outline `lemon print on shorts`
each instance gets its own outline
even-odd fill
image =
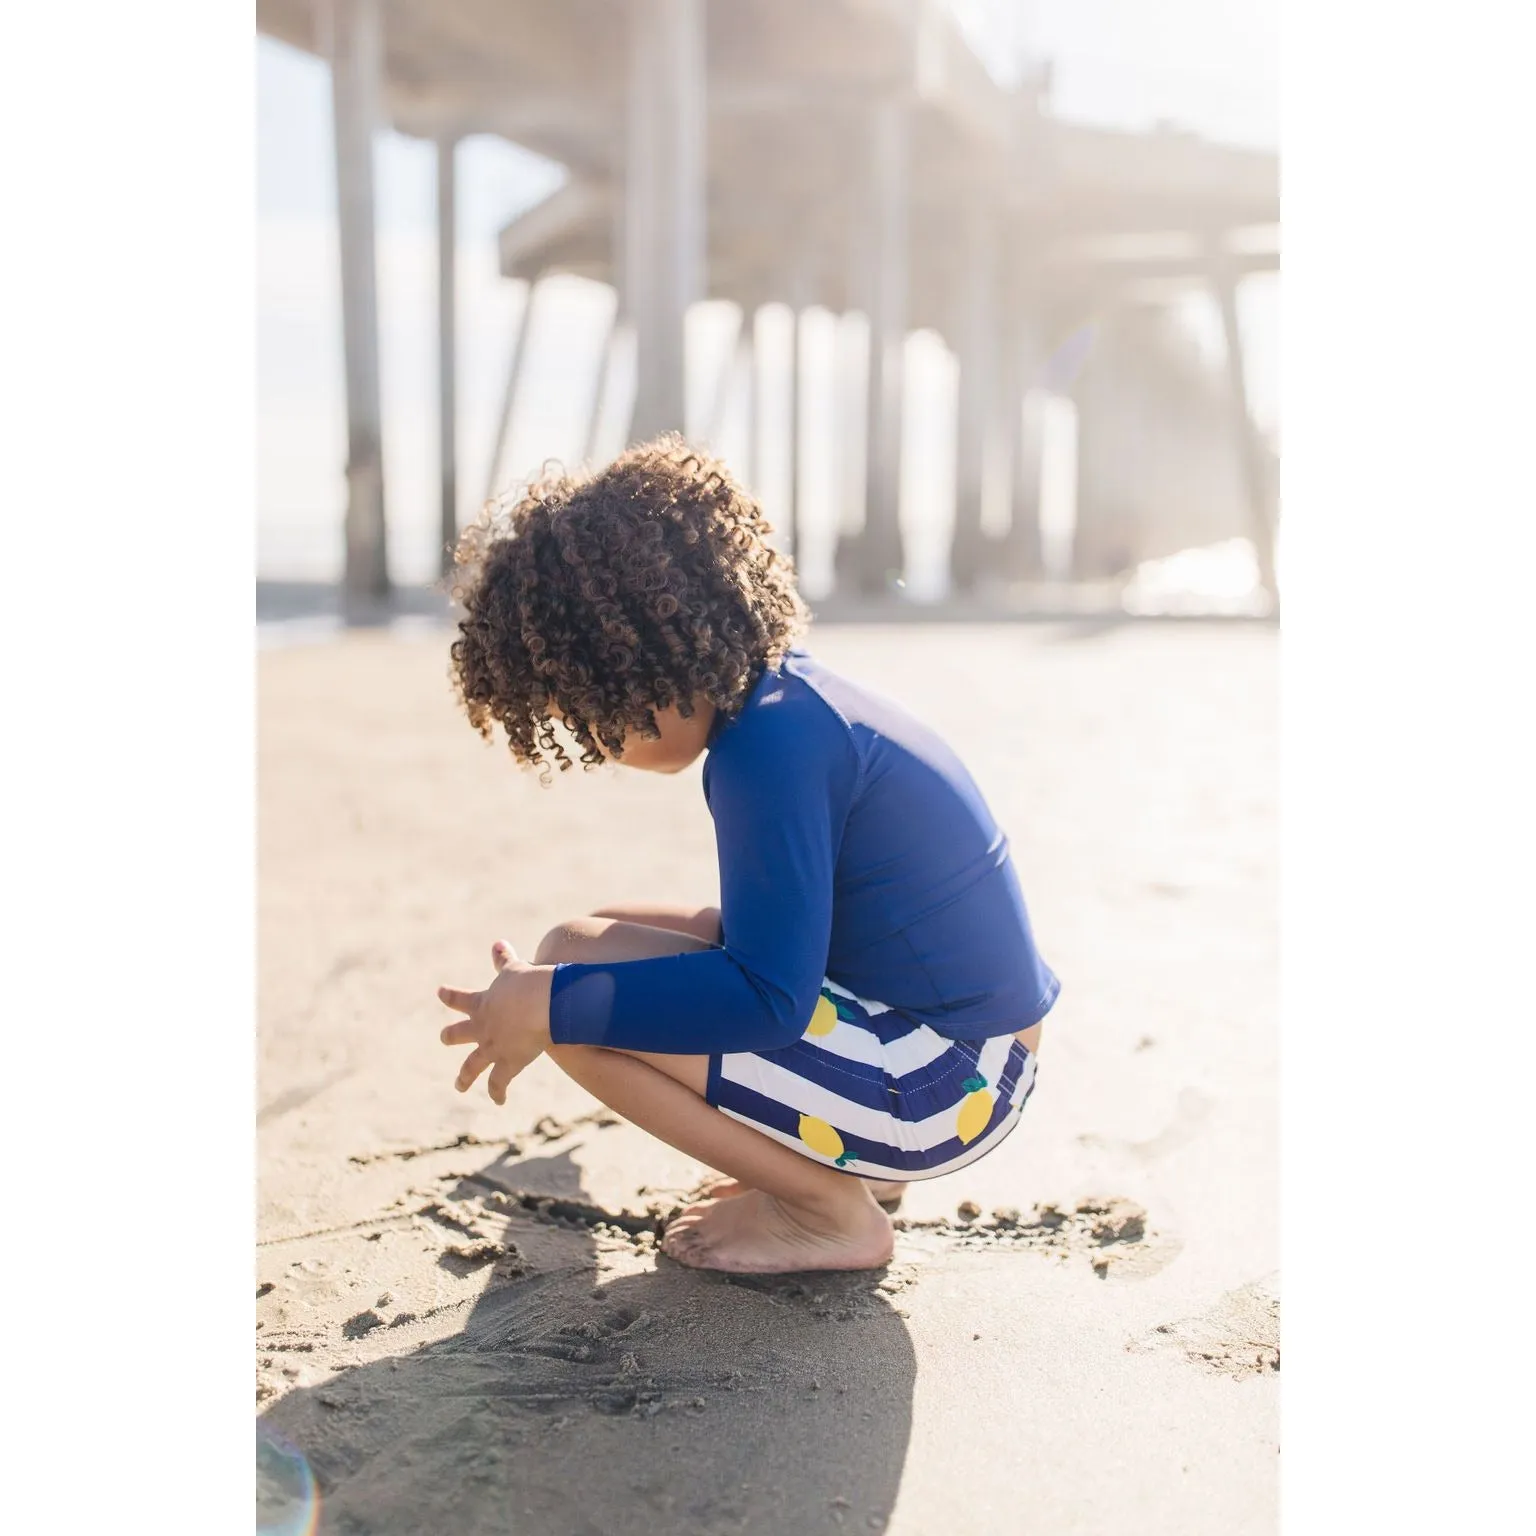
[[[857,1018],[857,1013],[845,1000],[838,997],[827,988],[823,986],[805,1034],[812,1037],[822,1037],[831,1033],[839,1021],[847,1021]]]
[[[836,1006],[823,992],[818,1000],[810,1022],[807,1027],[806,1034],[813,1037],[825,1036],[831,1033],[839,1021],[839,1017]]]
[[[988,1090],[985,1077],[977,1075],[966,1078],[962,1084],[967,1095],[961,1104],[957,1122],[957,1136],[963,1144],[968,1143],[981,1134],[989,1122],[993,1111],[994,1097]]]
[[[840,1167],[854,1159],[854,1154],[845,1150],[842,1140],[836,1129],[822,1119],[803,1114],[799,1118],[798,1131],[799,1137],[811,1150],[831,1159]]]

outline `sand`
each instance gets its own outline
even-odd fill
[[[321,1489],[320,1531],[381,1533],[833,1532],[1240,1533],[1274,1530],[1277,1518],[1276,637],[1264,628],[1172,625],[822,627],[811,640],[825,660],[901,697],[950,734],[1010,834],[1043,949],[1065,984],[1042,1041],[1039,1085],[1017,1134],[972,1169],[911,1189],[891,1266],[872,1274],[733,1279],[684,1269],[657,1254],[654,1230],[705,1170],[612,1116],[543,1060],[514,1082],[506,1108],[451,1089],[458,1054],[438,1045],[437,984],[482,985],[495,937],[529,950],[554,921],[620,899],[709,902],[716,894],[712,834],[694,770],[675,779],[609,770],[540,787],[458,718],[446,680],[445,634],[371,635],[265,652],[260,659],[260,968],[257,1402],[271,1507],[293,1469],[271,1446],[300,1447]]]

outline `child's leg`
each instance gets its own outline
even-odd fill
[[[667,1228],[662,1246],[674,1259],[697,1266],[755,1272],[878,1267],[889,1259],[894,1238],[890,1222],[862,1181],[811,1160],[714,1108],[704,1098],[708,1066],[706,1057],[635,1053],[588,1046],[556,1046],[548,1053],[567,1074],[618,1113],[684,1153],[732,1175],[746,1191],[737,1197],[690,1207]],[[682,933],[595,917],[564,924],[547,935],[539,950],[539,963],[640,959],[704,947],[702,941]]]
[[[629,909],[611,908],[589,916],[570,919],[551,929],[540,942],[533,960],[537,965],[570,962],[612,962],[656,957],[712,947],[712,941],[684,926],[685,919],[704,928],[704,915],[712,908],[691,917],[681,908]],[[622,911],[637,913],[643,909],[659,919],[654,925],[635,918],[615,915]]]
[[[651,904],[618,904],[601,908],[592,915],[598,918],[606,918],[691,935],[709,945],[719,944],[721,937],[721,916],[718,907],[675,906]]]
[[[601,907],[588,919],[580,919],[555,931],[567,939],[593,931],[593,919],[605,919],[690,935],[713,947],[721,941],[720,910],[716,907],[673,906],[638,903],[627,903]],[[746,1193],[748,1188],[737,1180],[717,1174],[702,1184],[697,1192],[712,1199],[732,1198]],[[905,1194],[906,1186],[903,1182],[864,1180],[872,1195],[888,1211],[896,1210]]]
[[[589,1046],[556,1047],[549,1053],[567,1074],[622,1116],[686,1154],[730,1174],[744,1187],[741,1196],[693,1205],[668,1226],[661,1245],[671,1257],[694,1266],[761,1273],[827,1268],[846,1269],[877,1267],[889,1260],[893,1242],[892,1224],[860,1181],[809,1159],[710,1106],[703,1097],[708,1060],[689,1056],[644,1056]]]

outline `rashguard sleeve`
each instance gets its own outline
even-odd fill
[[[723,943],[717,948],[661,958],[610,964],[560,964],[552,977],[550,1035],[556,1044],[591,1044],[653,1052],[688,1054],[775,1049],[799,1039],[815,1007],[829,950],[835,860],[856,777],[856,757],[842,722],[819,705],[788,728],[757,729],[735,737],[705,763],[704,789],[717,832]]]

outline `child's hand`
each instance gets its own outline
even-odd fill
[[[461,1092],[467,1091],[486,1068],[491,1068],[487,1091],[495,1104],[505,1104],[507,1084],[550,1045],[548,1018],[552,966],[533,966],[517,959],[509,945],[497,942],[491,954],[498,973],[489,988],[480,992],[464,992],[441,987],[437,995],[446,1005],[469,1016],[442,1029],[441,1040],[448,1045],[473,1043],[477,1046],[464,1061],[454,1086]]]

